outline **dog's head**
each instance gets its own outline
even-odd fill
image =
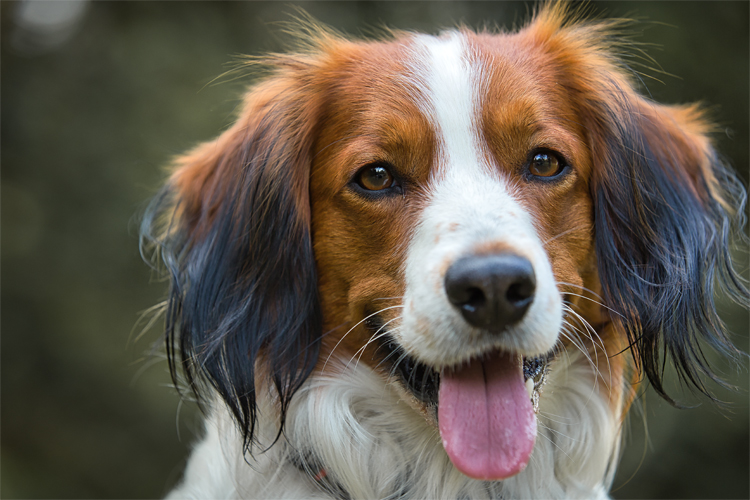
[[[544,7],[529,25],[515,33],[490,34],[459,30],[433,36],[398,33],[383,41],[351,41],[320,29],[305,51],[268,58],[273,73],[248,91],[238,121],[218,138],[177,159],[177,168],[146,222],[146,230],[159,245],[172,280],[167,319],[169,359],[180,359],[192,383],[209,382],[233,411],[249,447],[254,436],[258,391],[272,388],[283,423],[291,398],[311,373],[326,371],[331,358],[370,365],[433,425],[439,426],[445,448],[456,467],[471,477],[502,480],[526,466],[536,435],[534,404],[547,364],[566,350],[582,350],[591,361],[591,386],[614,414],[627,407],[628,385],[642,371],[662,396],[663,359],[671,357],[683,378],[705,392],[703,379],[714,377],[702,354],[701,344],[733,353],[713,303],[714,285],[719,282],[745,304],[749,294],[731,266],[727,240],[743,214],[744,190],[719,160],[707,135],[712,127],[696,106],[662,106],[639,96],[625,67],[612,54],[611,23],[570,22],[560,4]]]

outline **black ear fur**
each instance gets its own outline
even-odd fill
[[[311,372],[318,358],[321,333],[321,316],[317,292],[317,275],[310,232],[307,187],[309,172],[309,137],[300,120],[311,104],[294,98],[293,83],[285,88],[283,82],[273,82],[249,96],[238,123],[215,142],[207,144],[178,160],[178,168],[165,189],[153,202],[142,224],[142,242],[154,244],[172,281],[166,311],[166,345],[172,377],[176,382],[180,363],[192,390],[201,397],[206,382],[219,393],[234,415],[243,434],[245,450],[249,450],[256,439],[257,390],[271,380],[278,399],[280,414],[279,437],[291,398]]]
[[[716,284],[738,303],[748,306],[749,294],[745,283],[733,267],[729,248],[733,233],[743,234],[746,193],[740,181],[720,160],[704,135],[694,133],[705,124],[695,108],[669,108],[651,103],[627,90],[621,90],[603,99],[598,119],[592,127],[600,136],[594,143],[594,183],[596,248],[605,301],[622,316],[615,319],[627,333],[636,361],[656,391],[672,404],[676,404],[665,392],[663,381],[666,358],[672,358],[681,381],[714,399],[704,381],[706,377],[721,384],[708,362],[702,347],[706,345],[723,354],[735,358],[741,354],[733,345],[716,310],[714,298]]]

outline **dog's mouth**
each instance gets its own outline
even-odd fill
[[[378,350],[383,356],[383,363],[391,367],[391,372],[399,377],[404,387],[418,400],[428,408],[434,408],[444,448],[456,467],[470,477],[487,480],[505,479],[518,473],[527,465],[536,437],[536,415],[542,390],[554,354],[526,357],[497,350],[472,359],[456,367],[448,367],[438,370],[411,357],[389,333],[383,333],[379,324]]]
[[[408,355],[400,345],[388,334],[380,336],[378,350],[383,356],[384,362],[391,366],[393,373],[398,375],[401,381],[411,394],[426,405],[437,405],[440,385],[440,375],[438,371]],[[524,382],[532,402],[534,413],[538,412],[539,399],[549,371],[550,362],[554,359],[554,351],[540,356],[522,358]]]

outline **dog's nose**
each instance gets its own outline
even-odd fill
[[[465,320],[473,326],[497,332],[521,319],[532,302],[535,290],[535,276],[532,264],[528,259],[514,254],[493,254],[469,256],[458,259],[449,268],[445,276],[444,285],[449,301],[460,310]]]

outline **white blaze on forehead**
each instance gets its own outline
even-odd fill
[[[440,161],[439,167],[454,166],[479,158],[479,147],[476,122],[479,103],[476,97],[482,72],[479,63],[471,57],[465,36],[457,32],[449,32],[439,38],[427,35],[415,36],[415,51],[419,55],[412,60],[412,69],[417,79],[422,96],[418,103],[422,112],[430,118],[436,130],[439,141]]]

